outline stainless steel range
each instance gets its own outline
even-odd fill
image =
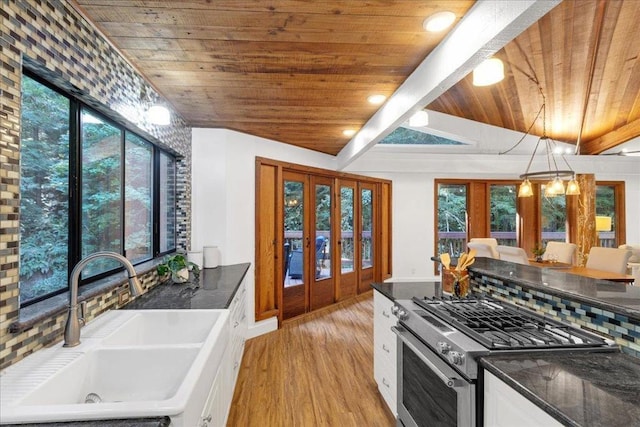
[[[609,351],[618,351],[613,342],[597,335],[555,320],[518,306],[487,297],[456,299],[444,298],[396,300],[393,311],[398,319],[398,326],[393,328],[398,337],[398,426],[481,426],[477,393],[481,394],[483,390],[476,390],[478,375],[478,357],[500,352],[576,350],[583,349]]]

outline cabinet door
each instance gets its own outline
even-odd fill
[[[550,427],[559,427],[563,425],[558,421],[494,375],[489,372],[485,371],[484,376],[484,426],[489,427],[537,427],[541,426]]]
[[[198,427],[223,427],[227,410],[223,393],[223,387],[224,375],[221,369],[219,368],[213,383],[202,413]]]
[[[397,341],[396,336],[391,329],[396,323],[395,317],[391,314],[391,309],[393,302],[377,291],[374,291],[374,333],[373,337],[374,345],[374,378],[378,385],[379,390],[388,406],[395,416],[397,413]]]

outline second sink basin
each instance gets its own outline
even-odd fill
[[[91,350],[59,371],[41,386],[22,400],[22,405],[50,405],[127,402],[156,401],[166,400],[174,395],[199,351],[199,347],[169,348],[103,349]]]
[[[210,310],[147,310],[137,312],[132,318],[125,322],[117,329],[103,340],[103,346],[165,345],[203,343],[221,313]]]

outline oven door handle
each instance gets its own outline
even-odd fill
[[[452,378],[442,373],[438,367],[433,362],[423,355],[421,351],[416,346],[413,342],[418,340],[410,334],[411,333],[394,326],[390,328],[403,342],[408,347],[412,350],[414,354],[420,358],[431,370],[435,374],[450,388],[455,388],[468,386],[468,382],[464,380],[456,378]]]

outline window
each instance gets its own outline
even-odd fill
[[[437,222],[438,226],[437,241],[437,253],[449,253],[456,256],[466,251],[467,233],[467,184],[451,184],[443,183],[437,185],[438,202],[437,211]]]
[[[176,232],[177,228],[176,211],[176,162],[173,157],[165,153],[160,153],[160,160],[159,173],[160,177],[159,182],[160,189],[159,194],[160,233],[160,246],[159,250],[161,254],[176,248]]]
[[[499,245],[517,246],[517,239],[516,222],[517,214],[516,197],[517,193],[515,184],[490,184],[490,237],[496,238]]]
[[[81,123],[81,213],[81,258],[97,251],[110,251],[122,253],[122,180],[121,130],[83,109]],[[118,267],[119,263],[115,260],[102,258],[93,262],[83,270],[83,278],[105,272]]]
[[[541,193],[541,207],[542,235],[541,241],[544,246],[550,241],[567,242],[567,224],[566,195],[561,195],[547,196]]]
[[[22,80],[22,108],[20,208],[20,300],[22,305],[28,305],[67,290],[70,269],[82,258],[96,251],[112,251],[123,254],[135,264],[150,259],[155,255],[174,250],[176,243],[176,162],[174,157],[156,148],[149,142],[91,109],[78,100],[59,91],[26,71]],[[83,272],[82,282],[104,276],[120,266],[112,260],[95,260]],[[154,218],[163,225],[154,236]],[[161,203],[154,209],[154,194],[160,194]],[[158,173],[154,172],[155,163],[160,164]]]
[[[610,230],[597,230],[600,246],[609,247],[615,247],[619,246],[618,231],[618,225],[620,222],[617,214],[616,216],[617,209],[616,184],[596,184],[596,196],[595,201],[596,207],[596,216],[610,218],[611,226]]]
[[[32,301],[51,293],[58,292],[67,288],[69,243],[69,163],[70,143],[69,138],[70,116],[70,103],[69,99],[28,77],[23,75],[22,84],[22,120],[21,125],[20,196],[20,298],[22,302]]]
[[[133,262],[152,258],[152,243],[153,207],[152,203],[153,177],[153,145],[134,134],[126,131],[125,138],[125,204],[124,208],[125,222],[125,251],[127,258]],[[175,184],[170,188],[175,190]]]
[[[578,227],[578,199],[573,196],[544,196],[544,182],[534,182],[537,189],[533,198],[517,198],[517,184],[513,181],[491,180],[436,179],[434,183],[436,198],[434,210],[436,215],[435,246],[434,250],[436,254],[448,253],[455,257],[466,250],[466,242],[469,237],[494,237],[502,245],[523,247],[528,253],[537,244],[553,241],[564,242],[577,239]],[[611,229],[599,231],[599,246],[616,247],[625,242],[625,183],[621,181],[597,181],[595,199],[597,216],[603,216],[611,219]]]

